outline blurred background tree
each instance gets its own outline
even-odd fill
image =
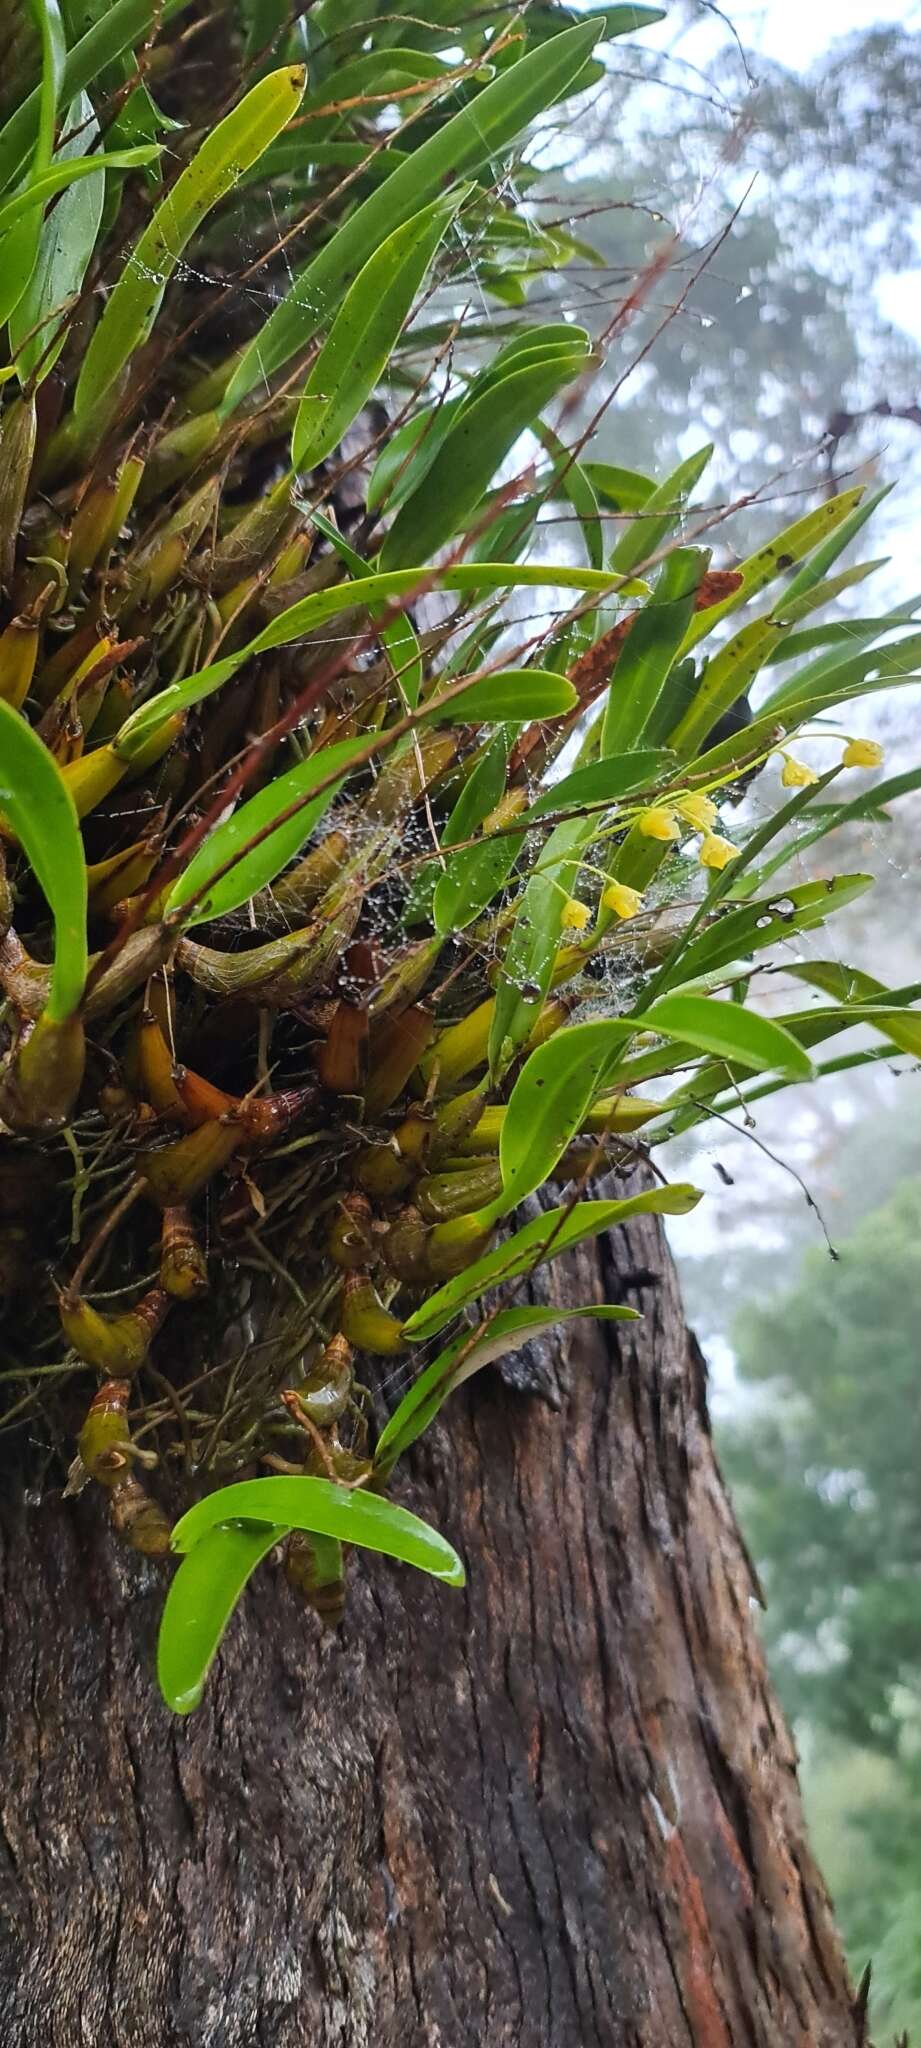
[[[585,235],[605,258],[606,271],[583,271],[584,315],[601,306],[610,319],[610,273],[623,275],[625,298],[636,275],[672,230],[677,242],[667,274],[624,329],[624,367],[657,335],[653,350],[629,376],[604,422],[592,453],[659,474],[670,469],[706,433],[718,441],[713,479],[735,492],[762,488],[798,455],[802,469],[777,488],[801,488],[834,458],[840,466],[877,458],[884,445],[915,470],[921,462],[919,421],[875,414],[880,404],[910,415],[921,395],[921,352],[909,332],[887,319],[876,286],[916,268],[918,257],[912,222],[921,194],[915,127],[921,77],[921,36],[898,24],[836,40],[803,75],[745,51],[726,29],[702,75],[690,60],[695,22],[715,25],[712,9],[694,6],[683,10],[684,36],[670,13],[657,52],[647,36],[622,57],[570,144],[579,167],[566,184],[582,201]],[[742,210],[712,261],[692,283],[708,244],[739,205]],[[676,317],[663,326],[664,315],[688,289]],[[550,215],[551,193],[541,205],[541,220]]]
[[[918,1397],[918,1331],[921,1326],[921,1177],[905,1180],[890,1200],[861,1218],[834,1265],[823,1253],[809,1252],[788,1292],[740,1313],[733,1336],[743,1399],[723,1434],[723,1450],[769,1597],[764,1630],[787,1705],[802,1730],[820,1849],[854,1956],[880,1956],[881,2018],[907,2025],[920,2014],[919,1917],[912,1922],[910,1903],[921,1895],[921,1499],[921,1404]],[[864,1148],[851,1146],[847,1177],[856,1187]]]

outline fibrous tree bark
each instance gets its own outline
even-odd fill
[[[541,1299],[631,1301],[645,1313],[641,1324],[571,1324],[524,1372],[491,1370],[462,1391],[418,1447],[398,1496],[448,1532],[468,1560],[468,1589],[459,1595],[385,1562],[353,1560],[345,1629],[324,1637],[270,1561],[231,1627],[200,1713],[173,1720],[157,1698],[151,1668],[163,1573],[117,1549],[92,1499],[8,1502],[3,1525],[2,2041],[18,2048],[468,2048],[858,2048],[863,2034],[822,1882],[806,1844],[792,1743],[768,1683],[754,1625],[755,1583],[710,1442],[703,1357],[683,1321],[674,1272],[656,1220],[641,1219],[539,1275]]]

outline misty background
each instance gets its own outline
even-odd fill
[[[590,455],[662,477],[706,440],[716,444],[701,503],[752,499],[718,538],[741,551],[799,514],[813,492],[864,479],[895,484],[860,551],[889,560],[844,602],[874,614],[921,594],[921,211],[921,9],[864,0],[729,0],[728,11],[692,0],[635,40],[613,46],[611,74],[570,132],[556,124],[533,155],[542,179],[528,196],[545,226],[556,202],[603,260],[566,269],[566,310],[601,328],[656,249],[675,232],[670,264],[623,330],[606,373],[614,393]],[[921,1082],[915,1057],[848,1070],[761,1102],[753,1131],[737,1116],[676,1141],[659,1157],[670,1174],[695,1179],[709,1198],[671,1230],[689,1312],[710,1360],[717,1442],[769,1601],[763,1627],[775,1679],[798,1736],[814,1842],[844,1930],[855,1975],[873,1957],[873,2023],[881,2040],[921,2031]],[[921,980],[918,804],[910,797],[800,856],[798,881],[841,870],[872,872],[878,885],[789,956],[868,969],[896,987]],[[917,694],[905,689],[855,707],[852,728],[885,744],[887,774],[921,762]],[[745,799],[749,820],[769,801],[757,783]],[[768,1005],[790,1003],[780,975]],[[835,1050],[862,1049],[856,1031]]]

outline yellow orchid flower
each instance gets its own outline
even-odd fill
[[[638,820],[639,830],[645,836],[662,841],[673,841],[680,837],[680,829],[673,809],[665,806],[653,806],[640,813]]]
[[[562,925],[564,929],[583,930],[588,924],[590,920],[590,911],[588,906],[582,903],[577,899],[570,897],[566,901],[563,912]]]
[[[726,838],[711,832],[704,837],[697,857],[704,867],[720,870],[726,867],[730,861],[738,855],[739,849]]]
[[[711,831],[717,820],[717,808],[712,799],[701,793],[692,793],[675,800],[674,808],[679,817],[688,823],[695,829],[705,833]]]
[[[854,767],[867,768],[881,766],[884,760],[884,749],[879,743],[868,739],[857,738],[850,740],[845,748],[841,764],[847,768]]]
[[[634,918],[642,907],[642,893],[636,889],[621,883],[613,882],[605,890],[601,898],[603,906],[613,912],[616,917],[623,921]]]
[[[788,788],[806,787],[816,783],[819,779],[815,772],[804,763],[789,755],[785,755],[781,779],[783,787]]]

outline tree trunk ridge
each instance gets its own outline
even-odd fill
[[[768,1684],[751,1614],[756,1585],[711,1446],[704,1361],[683,1320],[675,1273],[657,1220],[641,1217],[535,1275],[531,1296],[565,1305],[629,1299],[645,1312],[642,1324],[570,1324],[503,1373],[489,1370],[461,1391],[409,1460],[397,1497],[441,1526],[467,1558],[468,1588],[455,1594],[406,1569],[352,1555],[345,1629],[324,1638],[272,1560],[262,1568],[230,1630],[199,1714],[178,1722],[159,1703],[151,1673],[164,1576],[116,1546],[93,1498],[8,1506],[2,1522],[3,1792],[0,1807],[0,2035],[6,2048],[406,2048],[859,2048],[863,2037],[825,1890],[806,1844],[792,1743]]]

